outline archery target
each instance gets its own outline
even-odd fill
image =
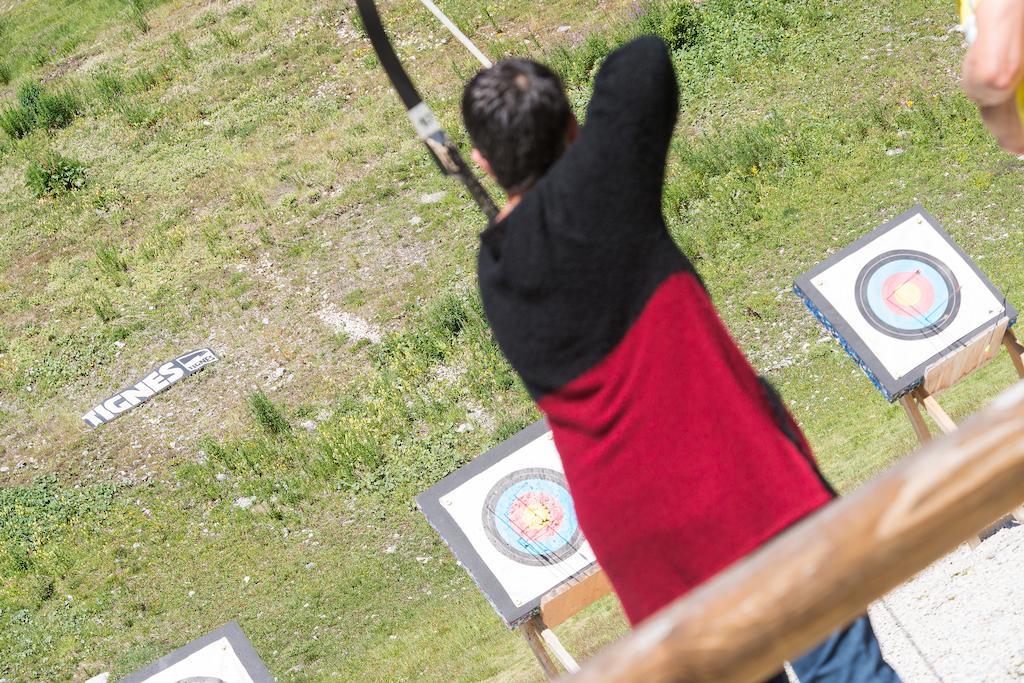
[[[227,638],[221,638],[193,653],[169,667],[145,679],[145,683],[189,683],[193,681],[229,681],[233,683],[252,683],[252,678],[236,654]]]
[[[472,552],[492,574],[513,605],[519,607],[536,600],[595,562],[594,556],[580,529],[561,463],[550,432],[545,432],[440,497],[440,506],[467,540]]]
[[[492,487],[485,500],[482,516],[486,535],[496,549],[510,559],[532,566],[540,566],[558,563],[569,558],[578,551],[582,536],[564,475],[556,470],[545,468],[528,468],[504,476]]]
[[[197,639],[160,659],[148,667],[122,679],[122,683],[266,683],[274,680],[235,621]]]
[[[830,326],[870,374],[893,380],[881,382],[892,395],[920,380],[926,367],[957,348],[962,340],[992,324],[1008,310],[1004,299],[946,234],[918,208],[866,236],[797,280],[799,289],[814,308],[820,310]]]
[[[874,258],[861,270],[856,283],[856,298],[858,309],[870,325],[882,332],[898,339],[918,339],[938,334],[955,319],[960,303],[959,285],[951,269],[943,263],[923,252],[907,249],[886,252]]]

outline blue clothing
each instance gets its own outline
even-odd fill
[[[846,628],[838,630],[822,643],[791,663],[800,683],[900,683],[900,679],[894,670],[883,659],[878,643],[867,616],[862,616]],[[783,671],[765,683],[787,683],[787,676]]]

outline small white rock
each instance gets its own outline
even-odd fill
[[[240,497],[235,501],[233,505],[238,508],[243,509],[247,509],[253,505],[256,501],[256,497]]]
[[[246,584],[250,583],[251,577],[247,575],[245,577],[244,575],[243,582]]]
[[[386,548],[384,552],[386,553],[384,554],[392,554],[396,552],[397,548],[395,545],[391,545]]]
[[[314,562],[310,562],[305,565],[306,570],[311,570],[315,568],[315,566],[316,566]]]
[[[899,155],[905,152],[904,148],[897,147],[895,148],[887,149],[884,153],[888,156],[894,156]]]

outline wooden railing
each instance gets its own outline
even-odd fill
[[[867,605],[947,553],[984,527],[1024,503],[1024,384],[1020,382],[954,432],[917,451],[881,475],[799,523],[752,554],[644,622],[631,635],[594,657],[570,680],[574,683],[609,683],[615,681],[753,682],[765,679],[780,669],[781,663],[808,650],[834,630],[865,612]]]

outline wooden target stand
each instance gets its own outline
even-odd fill
[[[993,327],[979,334],[961,348],[928,368],[920,385],[899,399],[920,442],[924,444],[931,440],[933,435],[926,422],[922,410],[930,416],[943,434],[949,434],[957,429],[957,425],[936,400],[936,395],[978,370],[998,355],[1001,347],[1005,348],[1020,378],[1024,379],[1024,348],[1010,328],[1008,318],[1003,318]],[[1013,517],[1024,525],[1024,505],[1013,512]],[[976,537],[970,544],[975,548],[980,542],[980,537]]]
[[[539,612],[518,627],[549,681],[560,676],[556,662],[560,664],[566,673],[576,673],[580,668],[576,660],[565,648],[551,628],[559,625],[611,592],[612,588],[606,576],[598,566],[553,590],[542,598]]]

